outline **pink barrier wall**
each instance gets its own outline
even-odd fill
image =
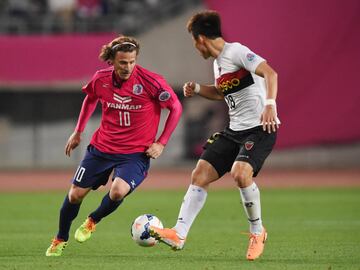
[[[107,65],[98,60],[99,48],[114,38],[115,34],[103,34],[101,35],[84,35],[39,36],[0,36],[0,57],[1,61],[0,68],[0,84],[20,85],[25,84],[40,84],[44,83],[49,84],[59,82],[77,82],[89,79],[96,70]]]
[[[206,0],[207,6],[211,9],[217,10],[221,14],[223,22],[223,34],[228,41],[238,41],[248,46],[268,60],[270,64],[279,73],[279,85],[278,108],[280,118],[283,123],[279,133],[277,148],[317,144],[336,143],[345,143],[355,141],[360,141],[360,90],[359,83],[360,73],[359,69],[360,59],[360,0],[307,0],[299,1],[277,0],[254,0],[250,1],[238,0],[219,1],[215,0]]]

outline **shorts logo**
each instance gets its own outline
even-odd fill
[[[245,148],[247,151],[251,150],[254,145],[254,142],[250,141],[246,141],[248,142],[245,142]]]
[[[171,96],[169,92],[164,90],[160,93],[159,98],[159,100],[162,101],[167,101]]]
[[[131,180],[131,185],[133,189],[135,188],[136,184],[134,180]]]
[[[133,93],[136,95],[140,95],[143,91],[143,86],[140,84],[135,84],[133,87]]]
[[[246,56],[247,60],[251,62],[255,59],[255,54],[251,53],[248,53]]]

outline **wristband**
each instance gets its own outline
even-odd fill
[[[276,102],[275,99],[266,99],[265,102],[265,106],[270,105],[276,106]]]
[[[199,94],[200,90],[200,86],[197,82],[195,85],[194,92],[195,94]]]

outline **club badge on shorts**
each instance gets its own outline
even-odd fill
[[[246,150],[248,151],[252,149],[254,145],[254,142],[252,141],[246,141],[244,145]]]
[[[135,84],[133,87],[133,93],[136,95],[140,95],[143,91],[143,86],[140,84]]]

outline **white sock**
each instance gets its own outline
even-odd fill
[[[261,208],[260,197],[260,191],[254,181],[253,184],[248,187],[244,188],[239,188],[240,192],[241,199],[247,216],[249,221],[250,227],[250,232],[254,234],[261,234],[262,232]]]
[[[190,185],[184,197],[179,213],[177,222],[174,228],[180,237],[186,238],[192,224],[198,214],[204,205],[207,197],[207,191],[200,187],[194,185]]]

